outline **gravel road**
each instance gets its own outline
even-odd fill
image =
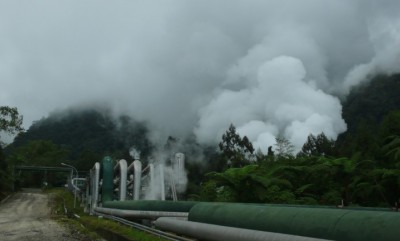
[[[47,195],[40,193],[40,190],[30,189],[25,190],[14,194],[0,205],[0,241],[22,241],[53,241],[57,240],[64,241],[75,241],[80,239],[74,238],[69,230],[49,218],[50,213],[49,202]]]

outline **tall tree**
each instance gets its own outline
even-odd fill
[[[254,148],[248,138],[245,136],[242,138],[236,131],[235,125],[231,124],[228,130],[223,134],[222,138],[222,142],[219,143],[219,148],[221,152],[222,157],[227,161],[227,164],[233,167],[241,167],[250,163],[251,159],[253,158]]]
[[[398,135],[393,135],[386,138],[386,140],[387,144],[383,146],[383,150],[386,154],[388,156],[392,157],[395,161],[400,162],[400,136]],[[399,168],[400,166],[400,165],[398,166]]]
[[[22,131],[23,131],[23,129],[22,125],[23,119],[22,115],[19,114],[17,108],[13,107],[5,106],[0,106],[0,135],[2,131],[3,132],[10,134],[16,134]],[[5,185],[4,184],[9,181],[8,180],[8,176],[6,172],[7,167],[7,163],[5,162],[5,158],[2,151],[2,146],[1,135],[0,137],[0,189],[3,189]]]
[[[307,137],[307,141],[306,141],[298,155],[301,156],[333,156],[335,153],[335,141],[332,139],[328,139],[324,133],[323,132],[315,137],[312,133]]]
[[[5,157],[2,150],[2,146],[0,144],[0,190],[4,189],[4,184],[6,183],[6,179],[7,175],[6,172],[7,166],[5,161]]]
[[[400,111],[392,111],[385,116],[382,122],[379,127],[379,138],[385,145],[388,140],[387,137],[400,136]]]
[[[22,115],[20,115],[16,107],[2,106],[0,106],[0,131],[3,131],[11,134],[15,134],[24,130],[22,126],[23,119]]]
[[[283,137],[276,137],[275,149],[276,157],[278,160],[285,159],[293,159],[294,157],[293,152],[294,154],[294,145],[287,139]]]

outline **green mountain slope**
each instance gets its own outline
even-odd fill
[[[53,113],[48,117],[36,122],[24,133],[18,136],[15,140],[7,149],[10,150],[26,144],[30,141],[39,140],[49,140],[63,148],[69,150],[69,159],[76,159],[85,152],[93,152],[102,155],[117,153],[124,157],[128,156],[130,147],[134,147],[140,151],[142,156],[146,157],[150,152],[152,148],[150,141],[147,138],[148,130],[145,123],[136,121],[130,117],[124,116],[114,117],[108,110],[90,109],[85,109],[77,110],[72,109],[64,111]]]

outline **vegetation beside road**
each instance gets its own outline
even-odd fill
[[[166,240],[138,230],[136,230],[111,220],[100,218],[96,216],[91,216],[84,212],[83,208],[78,203],[74,209],[74,197],[72,193],[62,188],[58,188],[56,189],[51,189],[47,190],[53,203],[51,204],[53,217],[61,223],[69,227],[73,233],[75,232],[84,237],[87,241],[101,240],[101,237],[107,240],[136,241],[161,241]],[[74,214],[79,215],[78,219]],[[65,213],[65,208],[67,209],[67,213]]]

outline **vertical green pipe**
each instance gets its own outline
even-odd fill
[[[107,156],[103,158],[102,163],[103,174],[102,191],[102,202],[103,204],[108,201],[112,201],[113,199],[113,162],[111,157]]]

